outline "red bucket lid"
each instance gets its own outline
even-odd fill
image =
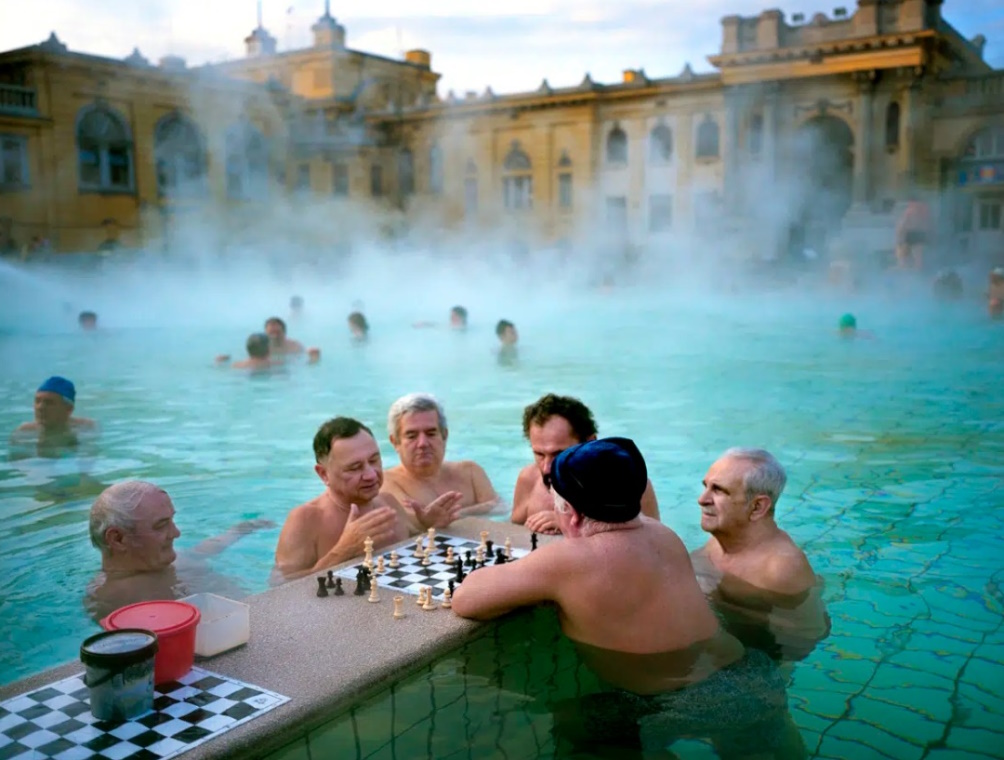
[[[101,621],[101,625],[107,630],[115,630],[129,628],[141,628],[151,630],[160,635],[167,635],[197,624],[201,616],[199,609],[193,605],[178,601],[161,600],[135,603],[121,608],[113,612]]]

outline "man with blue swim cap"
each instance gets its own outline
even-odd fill
[[[40,385],[35,394],[34,403],[34,421],[21,424],[15,431],[12,439],[21,437],[26,433],[37,433],[38,444],[73,446],[77,444],[76,431],[96,429],[94,420],[72,416],[75,404],[76,393],[74,384],[69,380],[60,376],[51,376]]]
[[[517,608],[548,602],[556,605],[562,630],[574,642],[583,662],[613,689],[577,700],[565,710],[555,710],[556,732],[580,749],[618,751],[663,748],[677,736],[699,734],[716,737],[724,731],[778,717],[786,708],[783,680],[767,656],[745,651],[739,641],[722,630],[697,582],[686,547],[670,528],[641,514],[641,500],[648,483],[646,462],[634,442],[626,438],[605,438],[566,448],[554,461],[549,478],[564,538],[549,540],[519,561],[484,567],[470,574],[453,595],[453,611],[463,617],[490,620]]]

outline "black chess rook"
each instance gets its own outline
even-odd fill
[[[316,592],[316,597],[328,597],[328,591],[326,587],[326,582],[327,580],[325,576],[317,577],[318,588]]]

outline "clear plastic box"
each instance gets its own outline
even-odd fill
[[[200,610],[201,618],[196,631],[195,654],[201,657],[210,657],[246,643],[250,637],[249,605],[210,593],[199,593],[179,600],[196,606]]]

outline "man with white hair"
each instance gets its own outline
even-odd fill
[[[446,446],[449,431],[444,410],[434,396],[422,393],[411,393],[400,398],[391,405],[388,415],[388,429],[390,441],[399,456],[400,464],[385,472],[384,490],[398,499],[411,513],[415,513],[415,505],[426,505],[449,493],[454,493],[461,502],[460,516],[489,513],[500,504],[500,499],[483,468],[472,460],[445,462]]]
[[[763,449],[731,448],[708,469],[698,501],[701,508],[701,528],[711,535],[705,546],[693,553],[692,558],[701,587],[725,618],[728,629],[744,642],[785,660],[802,659],[829,631],[829,620],[821,599],[821,585],[805,554],[775,521],[775,506],[786,484],[786,473],[775,457]]]
[[[152,483],[134,480],[113,484],[100,494],[91,507],[89,529],[91,542],[102,554],[101,570],[88,587],[84,605],[96,621],[121,607],[140,601],[178,598],[199,592],[213,592],[232,597],[241,598],[246,594],[237,584],[210,571],[199,559],[217,554],[243,536],[260,528],[276,527],[269,520],[248,520],[235,526],[222,535],[205,540],[192,549],[190,553],[179,558],[174,548],[174,542],[181,534],[174,521],[175,511],[172,501],[165,491]]]

